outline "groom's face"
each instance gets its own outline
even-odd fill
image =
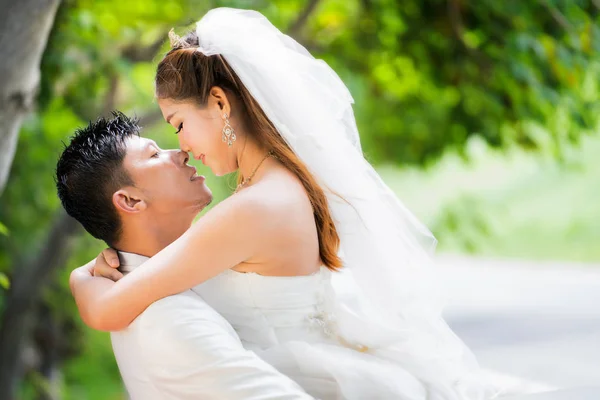
[[[132,190],[146,205],[145,209],[153,214],[178,214],[191,212],[195,214],[212,201],[212,193],[205,183],[205,177],[196,175],[196,168],[187,164],[189,158],[188,154],[179,150],[163,150],[152,140],[145,138],[134,136],[126,140],[127,150],[123,165],[134,183]]]

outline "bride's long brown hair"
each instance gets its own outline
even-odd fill
[[[219,55],[206,56],[197,50],[199,43],[197,34],[193,31],[181,39],[171,33],[171,49],[159,63],[155,79],[156,95],[158,99],[169,99],[177,101],[193,101],[202,107],[207,104],[210,89],[215,86],[220,87],[239,99],[241,107],[240,113],[249,131],[258,143],[271,150],[281,163],[298,177],[305,189],[312,205],[318,236],[320,258],[324,265],[330,269],[335,270],[341,267],[342,261],[337,255],[339,247],[339,237],[332,218],[324,191],[304,164],[290,148],[256,101],[224,58]],[[237,178],[241,182],[242,176]]]

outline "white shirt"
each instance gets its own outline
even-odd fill
[[[124,330],[111,333],[111,339],[116,360],[131,400],[194,399],[243,400],[302,399],[312,399],[294,381],[279,372],[252,352],[244,349],[239,338],[229,323],[198,295],[189,290],[179,294],[161,299],[150,306]],[[122,251],[119,255],[121,263],[120,270],[126,274],[149,258]]]

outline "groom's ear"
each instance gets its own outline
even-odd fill
[[[119,210],[126,213],[135,213],[140,212],[146,209],[147,205],[145,201],[133,190],[126,188],[117,191],[113,194],[112,199],[114,206]]]

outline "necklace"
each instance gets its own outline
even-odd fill
[[[248,178],[246,178],[239,184],[238,185],[235,190],[234,193],[235,194],[240,190],[246,186],[252,179],[264,161],[269,157],[274,157],[275,155],[273,151],[269,151],[262,159],[259,163],[254,169]]]

